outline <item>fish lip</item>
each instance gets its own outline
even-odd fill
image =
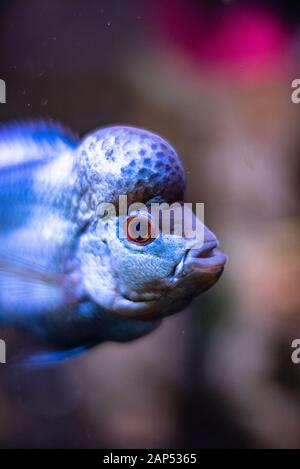
[[[219,250],[213,248],[207,251],[205,257],[199,256],[187,256],[183,266],[183,270],[185,274],[194,273],[211,274],[216,275],[222,272],[227,261],[227,257],[224,253]]]
[[[197,248],[197,244],[193,245],[186,253],[185,259],[186,261],[190,259],[191,258],[204,258],[208,257],[212,254],[213,250],[219,246],[219,242],[215,237],[214,239],[210,239],[206,240],[198,247]]]
[[[124,288],[120,288],[119,290],[119,294],[125,299],[129,301],[131,301],[135,303],[141,302],[145,303],[146,302],[154,302],[160,299],[161,295],[160,293],[156,292],[137,292]]]
[[[211,274],[218,275],[222,272],[227,261],[227,256],[222,252],[216,248],[220,245],[218,241],[215,237],[214,239],[209,239],[200,246],[195,245],[186,251],[183,257],[177,267],[175,273],[174,278],[178,279],[186,275],[194,273],[203,274]]]
[[[180,280],[190,275],[199,276],[200,284],[205,283],[201,291],[205,291],[209,288],[216,282],[223,272],[224,266],[227,261],[227,256],[217,249],[219,243],[217,239],[210,239],[199,246],[193,246],[185,252],[173,275],[168,278],[166,294],[157,294],[153,292],[144,296],[124,290],[120,291],[115,299],[113,310],[117,309],[116,314],[130,318],[148,320],[158,320],[169,314],[162,314],[157,311],[157,304],[163,305],[165,300],[167,300],[169,310],[171,307],[168,300],[168,290],[174,288]],[[181,301],[187,304],[191,301],[189,294],[186,298],[182,297]],[[173,302],[174,305],[178,303],[178,297]],[[115,307],[118,302],[118,308]]]

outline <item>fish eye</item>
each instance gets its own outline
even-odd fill
[[[150,216],[150,215],[143,214],[137,213],[138,214],[129,215],[125,221],[125,231],[128,241],[137,244],[141,245],[145,245],[149,244],[154,241],[155,237],[154,230],[154,224]]]

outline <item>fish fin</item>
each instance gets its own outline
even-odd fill
[[[52,121],[36,120],[38,121],[28,121],[4,124],[0,126],[0,174],[4,170],[20,165],[25,165],[37,163],[41,163],[42,161],[52,159],[58,156],[67,149],[72,150],[77,146],[78,140],[71,132],[59,124]]]
[[[68,293],[65,289],[65,275],[54,272],[50,272],[46,268],[35,263],[30,263],[24,259],[8,259],[0,254],[0,323],[10,324],[11,322],[18,323],[23,323],[41,312],[55,310],[68,301]],[[70,291],[70,302],[72,301]]]
[[[30,121],[0,125],[0,216],[1,222],[0,231],[6,231],[24,225],[28,219],[32,216],[33,208],[40,205],[44,206],[52,203],[51,195],[60,184],[63,189],[66,185],[66,181],[61,179],[67,170],[68,165],[72,165],[74,151],[79,140],[61,126],[50,121]]]
[[[39,280],[28,277],[0,272],[0,322],[8,325],[12,323],[15,324],[28,322],[39,313],[58,309],[64,302],[64,292],[62,287]]]
[[[31,355],[16,362],[16,364],[32,367],[44,367],[55,366],[60,363],[74,358],[81,355],[87,351],[95,345],[94,343],[89,344],[72,348],[59,350],[59,349],[47,352],[35,353]]]

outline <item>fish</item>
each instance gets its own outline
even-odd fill
[[[228,257],[220,250],[217,238],[184,203],[186,176],[181,160],[172,145],[161,137],[145,129],[119,125],[104,127],[90,132],[82,138],[55,121],[25,121],[0,125],[0,328],[8,327],[25,331],[45,344],[47,352],[30,357],[33,361],[61,360],[80,354],[105,341],[127,342],[144,336],[157,328],[164,318],[182,310],[197,296],[214,285],[222,274]],[[182,225],[182,214],[190,217],[194,229],[179,235],[175,228]],[[167,231],[161,222],[162,214],[172,218]],[[202,232],[201,242],[192,240],[190,233]],[[126,198],[126,210],[121,210],[119,202]],[[154,204],[157,212],[155,217],[150,209]]]

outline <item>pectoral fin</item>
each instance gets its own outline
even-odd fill
[[[63,275],[47,271],[44,267],[36,264],[28,263],[25,259],[9,258],[0,255],[0,323],[8,324],[14,324],[27,321],[39,313],[47,311],[55,310],[66,301],[65,280]]]
[[[20,360],[17,364],[33,367],[42,367],[55,366],[59,363],[79,356],[94,346],[94,344],[87,344],[89,345],[80,346],[68,349],[55,350],[53,351],[38,353],[30,355],[30,356]]]

